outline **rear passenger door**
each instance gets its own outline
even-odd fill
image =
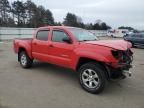
[[[137,45],[141,45],[142,43],[142,35],[141,34],[137,34],[136,36],[135,34],[135,44]]]
[[[48,42],[49,30],[47,29],[43,30],[39,30],[36,35],[32,42],[32,53],[33,57],[39,60],[46,61],[48,60],[48,55],[47,57],[48,51]]]
[[[144,34],[139,34],[139,40],[138,41],[140,45],[144,45]]]
[[[51,44],[48,46],[50,47],[49,50],[51,57],[51,61],[53,61],[53,63],[66,67],[64,66],[69,67],[70,67],[71,62],[72,58],[73,50],[74,48],[73,43],[67,43],[63,41],[64,36],[65,37],[69,37],[70,39],[70,37],[65,31],[58,29],[56,29],[52,31],[51,38]]]
[[[139,40],[136,34],[132,34],[130,37],[130,41],[135,44],[137,44],[138,40]]]

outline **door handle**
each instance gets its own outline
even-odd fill
[[[48,46],[50,47],[55,47],[52,45],[52,44]]]
[[[35,45],[37,45],[37,43],[32,43]]]

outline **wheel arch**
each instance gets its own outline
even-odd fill
[[[86,63],[92,62],[95,63],[99,64],[99,65],[103,70],[107,78],[111,77],[110,76],[110,72],[106,64],[103,62],[93,59],[85,57],[80,57],[77,64],[76,68],[77,72],[79,68]]]
[[[20,54],[23,50],[24,51],[27,53],[26,49],[23,47],[19,47],[18,52],[18,61],[20,61]]]

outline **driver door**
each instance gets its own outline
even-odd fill
[[[61,30],[55,29],[57,30],[53,30],[51,36],[51,42],[49,46],[49,50],[51,58],[51,60],[54,64],[58,64],[58,65],[66,67],[70,67],[72,60],[72,56],[74,47],[72,43],[67,43],[63,41],[63,38],[68,36],[69,38],[69,35],[65,32],[62,30]]]

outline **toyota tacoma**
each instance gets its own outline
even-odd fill
[[[29,68],[32,66],[34,58],[35,59],[44,62],[50,63],[53,64],[72,69],[73,70],[79,74],[79,82],[82,88],[87,91],[91,93],[97,94],[103,91],[109,79],[114,79],[124,78],[128,75],[132,75],[131,74],[129,70],[132,67],[133,53],[131,50],[132,44],[124,40],[98,40],[96,36],[88,31],[80,28],[64,26],[50,26],[46,27],[41,27],[36,30],[33,36],[33,38],[17,39],[14,40],[14,48],[15,54],[16,52],[18,56],[18,60],[23,68]]]

